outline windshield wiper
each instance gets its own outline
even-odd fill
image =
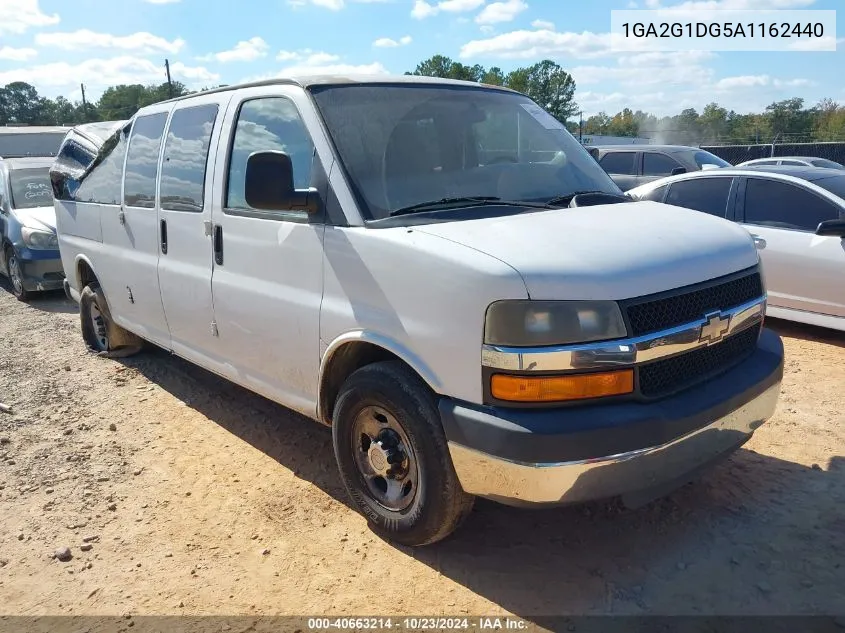
[[[557,206],[569,203],[575,196],[590,194],[601,194],[608,197],[617,199],[628,198],[625,194],[620,195],[614,194],[599,190],[585,190],[583,191],[577,191],[569,194],[557,196],[545,202],[551,206]]]
[[[452,207],[461,208],[483,206],[511,206],[541,208],[552,208],[548,203],[538,203],[502,200],[501,198],[493,196],[475,196],[473,197],[449,197],[423,202],[393,210],[389,215],[391,217],[410,214],[420,211],[440,210]]]

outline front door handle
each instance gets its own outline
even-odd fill
[[[167,229],[167,224],[165,219],[160,220],[160,230],[161,248],[161,252],[166,255],[168,250]]]
[[[767,246],[766,240],[757,235],[752,235],[755,246],[759,251],[763,249]]]

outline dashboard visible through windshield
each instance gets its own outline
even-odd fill
[[[313,86],[312,93],[367,220],[383,219],[402,209],[439,200],[494,198],[511,202],[543,203],[582,191],[621,195],[621,190],[565,127],[531,100],[519,94],[494,89],[417,84]],[[484,214],[483,205],[476,213]]]

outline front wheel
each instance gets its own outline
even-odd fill
[[[26,302],[32,298],[32,293],[25,289],[23,283],[23,273],[17,255],[12,247],[7,247],[6,254],[6,263],[8,275],[11,283],[13,294],[18,300]]]
[[[474,498],[463,491],[457,478],[437,411],[435,400],[427,386],[405,365],[397,360],[367,365],[353,373],[345,382],[335,405],[333,420],[333,445],[342,480],[347,491],[376,532],[386,538],[408,546],[426,545],[444,539],[458,527],[472,509]]]

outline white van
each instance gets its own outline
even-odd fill
[[[60,248],[70,296],[79,302],[84,340],[95,351],[128,355],[152,343],[331,427],[340,475],[355,504],[381,535],[412,546],[437,542],[456,529],[478,495],[513,505],[562,504],[620,496],[634,506],[689,481],[697,471],[740,446],[774,411],[782,379],[783,349],[779,336],[763,327],[766,296],[756,248],[746,230],[722,219],[657,203],[630,201],[563,125],[522,94],[498,87],[431,78],[302,77],[221,88],[145,107],[104,142],[84,170],[62,169],[64,146],[52,171]]]

